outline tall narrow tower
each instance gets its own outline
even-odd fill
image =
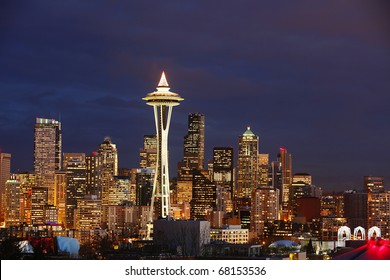
[[[154,206],[155,200],[159,201],[161,212],[157,215],[164,218],[168,216],[170,211],[169,180],[168,157],[168,135],[172,111],[173,106],[178,106],[180,101],[184,100],[179,94],[171,92],[164,72],[163,72],[159,83],[157,87],[157,91],[148,94],[142,99],[147,101],[147,105],[153,106],[154,111],[157,139],[157,154],[156,171],[154,179],[150,214],[148,218],[148,222],[151,223],[153,219]]]

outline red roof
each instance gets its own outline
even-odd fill
[[[368,241],[367,240],[367,244],[357,248],[338,256],[332,259],[339,260],[390,260],[390,240],[380,239],[373,239]]]

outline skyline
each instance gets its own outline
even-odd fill
[[[147,4],[118,2],[105,5],[98,0],[94,6],[72,2],[66,3],[45,3],[38,1],[22,6],[7,2],[1,11],[0,74],[0,146],[3,151],[12,154],[11,169],[32,170],[33,158],[33,130],[35,117],[61,119],[63,127],[63,152],[95,152],[105,136],[110,136],[118,147],[120,167],[137,168],[144,135],[155,133],[153,119],[142,100],[143,95],[155,89],[162,70],[166,72],[172,91],[181,93],[186,101],[173,112],[169,145],[171,166],[175,166],[183,157],[183,141],[186,134],[188,113],[199,112],[205,114],[205,160],[212,159],[212,148],[218,146],[232,146],[237,160],[238,137],[250,126],[253,132],[260,137],[260,153],[270,153],[270,161],[275,159],[280,147],[285,147],[292,153],[293,173],[305,172],[313,175],[313,183],[326,191],[362,188],[364,175],[384,176],[386,187],[390,168],[386,146],[390,139],[390,131],[386,131],[386,124],[390,120],[389,107],[390,46],[389,33],[390,19],[386,17],[389,7],[383,0],[368,4],[363,1],[329,1],[325,4],[302,1],[281,5],[259,1],[248,1],[246,6],[236,6],[233,1],[225,1],[223,10],[216,4],[201,1],[184,3],[178,2]],[[171,177],[177,172],[173,167]],[[164,21],[158,20],[163,13]]]

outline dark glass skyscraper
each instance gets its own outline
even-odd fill
[[[204,167],[204,140],[205,122],[204,115],[200,113],[190,113],[188,117],[188,134],[184,138],[184,165],[191,169],[195,169],[202,170]]]

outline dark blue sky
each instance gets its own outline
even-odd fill
[[[0,6],[0,145],[3,151],[12,153],[12,170],[31,170],[33,159],[33,129],[35,117],[60,118],[63,124],[63,152],[90,152],[96,150],[105,136],[110,136],[119,149],[120,167],[137,167],[144,134],[154,133],[153,110],[140,99],[155,88],[164,69],[172,91],[180,93],[185,99],[180,106],[174,108],[170,135],[171,177],[176,174],[176,164],[183,156],[183,138],[186,133],[188,112],[200,112],[205,114],[206,126],[206,158],[211,159],[213,146],[233,146],[237,152],[238,138],[250,124],[253,132],[260,136],[260,151],[275,159],[280,145],[285,147],[293,154],[293,172],[311,172],[315,184],[329,190],[362,187],[363,175],[384,175],[386,181],[390,181],[390,128],[390,6],[387,1],[338,0],[316,1],[311,0],[249,1],[176,1],[97,1],[13,1],[2,1]]]

